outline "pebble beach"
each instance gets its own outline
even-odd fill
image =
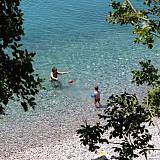
[[[1,119],[0,129],[0,137],[1,141],[0,146],[0,159],[3,160],[93,160],[104,155],[105,155],[109,160],[114,153],[112,148],[112,144],[101,144],[101,146],[97,153],[93,152],[89,152],[87,148],[80,143],[79,138],[76,133],[76,130],[83,124],[87,121],[88,124],[94,124],[99,121],[97,113],[102,113],[103,109],[99,109],[95,110],[94,106],[88,106],[83,103],[76,106],[76,110],[73,106],[76,104],[74,102],[70,107],[67,112],[64,109],[54,113],[49,109],[46,111],[41,112],[40,110],[31,111],[28,113],[24,113],[22,112],[18,119],[13,116],[9,115]],[[159,131],[157,127],[150,127],[150,131],[152,132],[153,136],[153,140],[152,142],[155,146],[155,148],[160,148],[160,144],[159,137],[158,133]],[[152,151],[149,156],[149,160],[160,160],[160,151]],[[156,119],[156,124],[160,126],[160,121]],[[138,158],[142,160],[146,158]],[[84,107],[82,110],[82,105]]]
[[[80,108],[77,107],[76,109],[70,107],[74,104],[71,104],[67,112],[63,109],[58,111],[54,113],[53,110],[48,109],[47,111],[43,112],[39,110],[31,111],[27,113],[21,113],[18,118],[13,115],[9,115],[5,117],[2,117],[0,127],[1,128],[0,133],[0,137],[1,141],[0,146],[0,159],[4,160],[15,159],[20,160],[24,159],[25,160],[31,160],[56,159],[54,160],[63,159],[74,159],[78,153],[80,159],[84,159],[89,156],[93,158],[93,154],[88,151],[85,147],[81,146],[76,134],[76,130],[80,125],[84,124],[84,121],[88,119],[88,122],[95,123],[95,117],[94,108],[90,108],[86,106],[86,112]]]

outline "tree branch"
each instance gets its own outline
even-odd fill
[[[144,148],[144,150],[160,150],[159,148]]]
[[[135,13],[139,13],[137,11],[133,6],[130,0],[126,0]],[[143,17],[139,17],[138,15],[139,18],[145,21],[149,22],[149,20]]]
[[[131,0],[126,0],[131,7],[136,14],[137,12],[137,10],[135,9],[130,1]]]
[[[152,32],[153,35],[159,38],[160,38],[160,36]]]
[[[151,115],[152,119],[154,123],[158,129],[158,135],[160,135],[160,129],[156,121],[153,119],[154,117],[150,109],[150,107],[148,101],[148,94],[147,97],[147,108],[148,108]]]

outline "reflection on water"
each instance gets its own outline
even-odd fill
[[[53,90],[58,89],[62,89],[62,83],[59,81],[52,81],[54,80],[50,81],[51,85]]]

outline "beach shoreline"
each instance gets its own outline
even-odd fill
[[[85,106],[85,112],[81,105],[78,107],[76,106],[72,108],[73,104],[67,106],[62,109],[58,111],[53,112],[53,109],[46,111],[32,111],[31,114],[26,113],[22,113],[19,117],[12,116],[8,117],[6,116],[0,125],[1,128],[0,133],[0,137],[1,141],[0,146],[0,158],[5,160],[12,159],[16,159],[12,157],[19,156],[19,154],[23,155],[28,150],[35,150],[32,148],[42,148],[45,146],[55,146],[61,143],[66,140],[71,139],[72,143],[72,137],[76,135],[76,131],[80,126],[80,125],[84,124],[85,120],[89,123],[94,123],[96,114],[93,107]],[[64,108],[68,107],[68,111]]]
[[[21,121],[17,119],[8,125],[7,127],[3,128],[1,123],[1,132],[0,136],[1,140],[0,151],[0,156],[1,160],[54,160],[91,160],[101,155],[94,153],[88,151],[87,147],[81,145],[78,137],[76,134],[76,130],[86,121],[91,124],[93,124],[98,121],[97,112],[102,112],[102,110],[95,111],[94,107],[85,106],[85,112],[81,108],[77,108],[75,113],[75,110],[70,109],[67,114],[63,111],[56,113],[52,114],[49,111],[41,114],[40,115],[35,112],[31,115],[25,116],[27,117],[22,116],[23,120],[21,118]],[[154,138],[153,142],[156,148],[160,147],[158,131],[158,128],[151,128],[152,133]],[[160,155],[158,151],[154,151],[150,156],[149,160],[157,160],[156,157]],[[110,157],[113,150],[110,154],[110,147],[106,156]],[[157,124],[160,125],[160,121],[156,120]],[[142,160],[144,158],[138,158]]]

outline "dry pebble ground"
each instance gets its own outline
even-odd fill
[[[109,160],[111,156],[112,153],[113,155],[113,150],[110,148],[113,146],[101,145],[101,147],[97,153],[93,153],[89,152],[87,148],[80,144],[78,137],[75,135],[72,136],[68,137],[68,139],[66,139],[66,138],[55,145],[51,143],[52,144],[41,146],[42,147],[29,148],[26,150],[25,151],[14,154],[6,159],[2,159],[5,160],[92,160],[103,155],[105,155]],[[160,148],[160,137],[158,134],[158,128],[154,129],[154,130],[151,128],[154,133],[153,142],[155,146],[155,148]],[[148,160],[160,160],[160,151],[153,151],[149,156]],[[146,158],[144,158],[140,158],[136,160],[142,160]]]
[[[52,146],[54,145],[50,144],[49,146],[45,146],[41,147],[33,148],[27,150],[23,153],[19,153],[18,155],[14,155],[9,158],[8,160],[14,160],[12,159],[21,160],[85,160],[91,160],[94,156],[94,154],[89,152],[88,151],[87,149],[79,144],[78,140],[73,137],[72,140],[69,139],[65,141],[62,141],[60,144]]]
[[[77,136],[73,136],[72,138],[61,142],[61,143],[58,144],[53,146],[51,143],[49,146],[38,147],[36,148],[31,148],[25,151],[26,152],[21,152],[15,155],[10,156],[8,159],[9,160],[15,160],[13,159],[20,160],[90,160],[95,159],[103,155],[102,151],[98,150],[100,151],[96,153],[92,152],[89,152],[88,149],[79,143],[79,140]],[[110,158],[111,156],[112,155],[106,152],[105,153],[107,158]],[[111,148],[108,148],[108,152],[109,150]]]
[[[91,123],[97,121],[96,113],[93,108],[86,107],[85,111],[77,108],[75,109],[73,108],[69,110],[64,112],[63,110],[55,113],[54,114],[49,111],[41,114],[35,115],[37,114],[30,115],[17,119],[11,119],[12,123],[7,121],[0,124],[0,160],[92,160],[103,155],[105,155],[109,160],[114,151],[111,149],[112,145],[101,145],[101,148],[96,152],[98,153],[93,153],[89,152],[87,148],[81,145],[79,140],[75,132],[78,127],[83,124],[84,120],[90,120]],[[150,131],[152,132],[153,136],[153,143],[157,149],[160,149],[160,135],[158,135],[159,130],[157,126],[160,126],[160,121],[156,120],[157,127],[150,127]],[[150,153],[148,160],[160,160],[160,150],[156,150]],[[144,160],[144,158],[139,158],[138,160]]]
[[[84,123],[85,120],[90,121],[88,120],[95,122],[95,113],[93,108],[89,108],[85,110],[74,105],[72,109],[70,104],[70,110],[59,109],[53,113],[48,107],[47,111],[40,113],[36,112],[23,114],[18,115],[18,117],[12,116],[5,118],[1,119],[0,128],[0,160],[47,160],[52,159],[50,160],[67,159],[76,159],[77,155],[83,155],[81,159],[87,159],[84,157],[89,157],[89,155],[93,155],[85,148],[83,148],[75,135],[76,134],[76,130],[80,125]]]
[[[89,152],[87,148],[81,145],[77,136],[73,136],[66,140],[60,142],[59,144],[55,145],[49,144],[51,145],[47,146],[32,148],[29,149],[24,152],[19,152],[18,154],[10,156],[8,159],[9,160],[92,160],[104,155],[109,159],[111,158],[111,154],[113,154],[113,149],[112,151],[110,144],[109,146],[105,145],[101,145],[101,147],[98,151],[97,153],[93,153]],[[160,153],[156,151],[155,151],[153,152],[152,152],[148,159],[149,160],[160,160]],[[144,158],[140,158],[136,160],[142,160],[146,158]],[[158,139],[154,139],[155,141],[159,139],[157,136]],[[155,146],[158,147],[157,143]]]

